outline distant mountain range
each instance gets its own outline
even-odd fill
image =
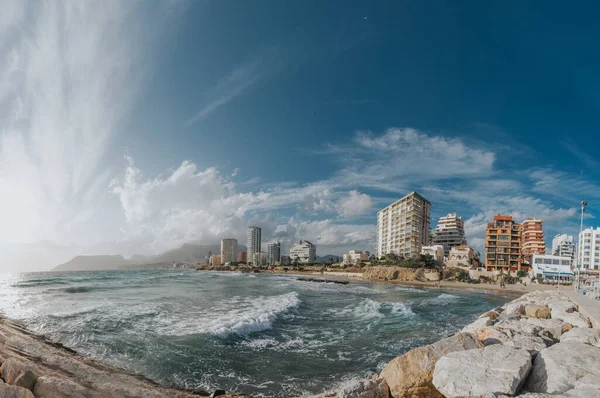
[[[119,254],[115,255],[104,255],[76,256],[69,261],[53,268],[52,271],[96,271],[122,269],[139,265],[159,263],[192,263],[203,261],[209,253],[218,255],[221,251],[221,245],[198,245],[190,243],[185,243],[179,248],[167,251],[161,254],[154,256],[144,256],[137,254],[129,259],[127,259]],[[317,256],[316,263],[333,263],[342,261],[342,257],[329,254],[325,256]],[[238,245],[238,250],[243,252],[247,250],[246,246],[242,245]]]
[[[194,263],[194,262],[203,261],[208,254],[219,254],[221,249],[219,245],[201,245],[186,243],[179,248],[171,250],[155,256],[134,255],[131,259],[126,259],[120,255],[83,255],[77,256],[65,263],[54,267],[52,271],[112,270],[125,268],[129,266],[133,267],[139,265],[154,263],[183,262]],[[247,251],[246,246],[242,245],[238,245],[238,251]]]

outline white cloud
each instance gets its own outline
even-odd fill
[[[239,168],[235,168],[232,173],[231,176],[233,177],[237,176],[240,170]]]
[[[373,202],[369,195],[360,193],[356,190],[348,191],[348,196],[342,198],[338,201],[339,211],[341,216],[347,218],[359,216],[363,214],[373,206]]]

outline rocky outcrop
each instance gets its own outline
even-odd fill
[[[27,389],[22,387],[9,385],[0,381],[0,397],[5,398],[35,398],[33,393]]]
[[[563,334],[560,338],[560,343],[569,342],[577,342],[591,345],[600,348],[600,329],[592,328],[575,328],[570,330]]]
[[[370,379],[364,380],[346,387],[341,388],[338,393],[338,398],[389,398],[389,388],[385,380],[381,378],[377,378],[375,379]]]
[[[534,361],[532,372],[526,383],[525,387],[529,392],[550,393],[563,393],[573,389],[593,389],[600,391],[600,348],[593,347],[587,344],[576,342],[561,342],[539,352]]]
[[[430,345],[414,349],[390,361],[380,374],[380,377],[386,381],[389,387],[391,396],[395,398],[406,397],[424,398],[429,397],[442,397],[441,393],[434,387],[432,381],[434,368],[437,361],[445,355],[452,352],[468,350],[478,348],[482,348],[483,344],[472,334],[468,333],[458,333],[458,334],[442,340]]]
[[[532,366],[530,353],[526,350],[518,348],[499,345],[494,345],[479,349],[449,353],[436,362],[433,378],[433,386],[446,397],[467,397],[501,393],[511,395],[515,395],[524,382]]]
[[[90,390],[76,383],[66,379],[62,379],[50,376],[43,376],[37,379],[34,392],[36,398],[81,398],[90,396],[91,394]]]
[[[414,280],[416,269],[398,267],[392,266],[376,266],[374,267],[368,267],[366,271],[362,274],[364,279],[377,280],[387,281],[398,280]]]

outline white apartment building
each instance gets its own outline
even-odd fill
[[[254,258],[254,254],[261,252],[261,228],[254,226],[250,226],[247,230],[247,262],[253,262]]]
[[[297,257],[299,263],[310,264],[315,262],[316,258],[316,246],[310,242],[305,240],[300,240],[294,244],[290,250],[290,258],[293,264]]]
[[[262,252],[257,252],[253,253],[252,260],[252,265],[255,266],[263,266],[267,264],[267,254],[268,253],[260,251]]]
[[[367,252],[363,253],[362,251],[352,250],[347,254],[343,254],[343,264],[347,265],[356,264],[363,262],[369,261],[369,253]]]
[[[464,223],[461,217],[456,215],[454,212],[440,218],[436,227],[433,233],[433,245],[442,245],[444,249],[444,256],[448,257],[452,247],[461,246],[466,246],[467,242],[464,229]]]
[[[562,234],[558,234],[553,238],[552,245],[552,254],[556,256],[570,257],[571,259],[575,259],[575,243],[573,235]]]
[[[237,262],[238,243],[237,239],[227,238],[221,240],[221,260],[222,264],[228,264]]]
[[[558,282],[569,282],[573,280],[574,274],[572,270],[571,271],[572,258],[564,256],[546,255],[534,253],[531,258],[532,270],[535,278],[542,277],[545,283]]]
[[[470,267],[472,263],[473,256],[473,249],[467,246],[456,246],[451,248],[450,252],[447,258],[447,265],[453,267],[457,266]]]
[[[593,229],[592,227],[584,230],[580,233],[577,248],[577,260],[575,266],[583,270],[587,270],[592,269],[596,270],[600,269],[600,228]]]
[[[422,246],[426,246],[429,242],[430,226],[430,219],[431,203],[416,192],[411,193],[378,212],[377,219],[377,230],[376,255],[379,259],[389,253],[393,253],[405,257],[411,257],[420,254]]]
[[[444,261],[444,247],[441,245],[433,245],[431,246],[422,246],[420,254],[429,255],[430,255],[437,261]]]
[[[276,242],[274,243],[269,243],[267,246],[267,265],[272,265],[280,262],[280,260],[281,254],[280,256],[281,247],[280,242]]]

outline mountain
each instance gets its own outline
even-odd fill
[[[90,270],[88,271],[97,270],[114,270],[126,265],[136,265],[137,263],[131,260],[126,260],[122,255],[80,255],[63,264],[57,266],[52,269],[52,271],[81,271]]]
[[[220,245],[203,245],[187,243],[178,248],[170,250],[159,255],[150,257],[141,255],[134,255],[129,261],[120,255],[84,255],[75,257],[66,263],[60,265],[53,268],[52,271],[69,271],[92,270],[108,270],[119,269],[125,266],[130,266],[154,263],[160,263],[183,262],[194,263],[204,261],[209,252],[212,254],[219,254],[221,249]],[[246,246],[242,245],[238,245],[238,251],[246,251]]]

